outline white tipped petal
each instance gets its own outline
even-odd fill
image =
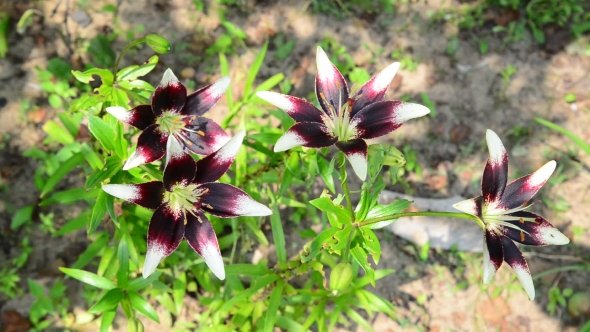
[[[201,250],[200,254],[204,260],[207,265],[216,277],[221,280],[225,280],[225,272],[223,259],[220,253],[218,248],[212,245],[206,244],[200,247],[200,251]]]
[[[123,170],[128,170],[143,164],[147,162],[145,156],[139,154],[136,150],[128,159],[123,167]]]
[[[478,209],[476,199],[472,198],[473,199],[469,199],[453,204],[453,207],[461,212],[476,216],[478,215]]]
[[[395,112],[395,122],[402,123],[408,120],[416,118],[421,117],[430,113],[430,109],[424,106],[419,104],[409,103],[405,103]]]
[[[570,242],[569,238],[562,233],[558,229],[551,227],[544,227],[539,229],[539,238],[545,243],[549,245],[565,245]]]
[[[248,197],[243,199],[244,200],[238,203],[239,209],[237,213],[243,216],[268,216],[273,214],[273,211],[266,206]]]
[[[372,89],[376,90],[383,90],[387,88],[395,76],[400,67],[400,62],[396,62],[391,64],[380,72],[375,78]]]
[[[173,72],[169,67],[165,72],[162,79],[160,83],[160,86],[163,87],[167,86],[171,84],[177,84],[177,82],[179,82],[177,78]]]
[[[135,185],[121,184],[107,184],[102,186],[102,189],[107,193],[115,197],[126,200],[131,201],[136,200],[140,198],[140,191],[139,187]]]
[[[295,147],[300,146],[306,143],[306,140],[304,139],[296,133],[287,131],[285,134],[282,135],[276,143],[274,148],[274,152],[280,152],[288,150]]]
[[[142,271],[142,276],[147,279],[156,269],[161,260],[165,257],[164,251],[157,247],[153,248],[148,248],[145,259],[144,265]]]
[[[212,96],[216,98],[218,98],[222,96],[225,92],[229,86],[231,82],[231,80],[230,76],[225,76],[223,77],[212,84],[209,90]]]
[[[531,175],[526,183],[526,187],[539,188],[548,180],[555,170],[556,166],[556,162],[553,160],[548,162],[539,169],[532,174]]]
[[[106,110],[108,113],[112,115],[119,120],[126,123],[130,122],[131,114],[127,109],[119,106],[113,106],[111,107],[107,107]]]
[[[528,269],[522,266],[511,266],[517,277],[521,283],[530,300],[534,300],[535,296],[535,289],[533,281]]]
[[[484,266],[483,271],[483,282],[484,284],[488,284],[493,278],[495,274],[496,270],[495,266],[491,260],[486,241],[484,238],[483,258],[483,262]]]
[[[490,162],[497,165],[504,164],[505,162],[506,151],[501,140],[495,132],[489,129],[486,132],[486,139],[488,147],[489,153]]]
[[[362,154],[358,153],[358,154],[347,155],[347,157],[356,175],[363,181],[365,181],[367,174],[367,168],[368,168],[366,156]]]
[[[243,141],[246,132],[242,129],[235,135],[230,139],[220,148],[218,152],[216,152],[217,156],[216,159],[222,163],[228,160],[233,160],[238,153]]]

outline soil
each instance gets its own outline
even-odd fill
[[[394,61],[389,55],[400,47],[419,63],[415,71],[400,70],[387,94],[390,100],[406,95],[416,102],[422,102],[420,94],[425,93],[436,106],[436,115],[427,119],[413,120],[381,140],[402,147],[407,144],[417,151],[422,174],[410,174],[408,180],[414,196],[428,197],[476,196],[483,166],[487,157],[484,137],[488,128],[499,134],[509,151],[511,179],[527,174],[554,157],[560,164],[559,172],[540,194],[544,202],[533,207],[572,239],[572,244],[564,247],[527,248],[526,255],[532,273],[574,264],[582,258],[590,256],[590,218],[587,213],[590,182],[589,172],[590,156],[576,149],[569,139],[534,123],[535,116],[551,120],[590,143],[590,58],[577,54],[575,42],[564,47],[561,39],[551,48],[539,47],[528,33],[521,41],[504,45],[501,35],[484,30],[490,51],[482,55],[472,32],[458,32],[453,24],[429,19],[434,12],[458,6],[460,1],[432,1],[398,5],[395,17],[384,12],[341,20],[309,11],[310,1],[244,1],[226,13],[226,19],[245,30],[247,48],[236,46],[237,54],[230,60],[233,95],[239,95],[248,70],[264,41],[280,33],[288,40],[296,40],[293,51],[283,62],[275,58],[276,47],[271,47],[256,81],[260,82],[281,71],[293,84],[292,95],[307,97],[313,90],[316,44],[329,37],[346,48],[356,65],[374,73]],[[398,320],[377,314],[371,321],[376,331],[428,330],[487,331],[576,331],[583,322],[570,317],[566,310],[558,307],[554,315],[548,313],[548,289],[553,286],[581,291],[588,289],[588,271],[558,273],[536,280],[537,298],[530,302],[507,267],[501,268],[490,287],[481,286],[481,254],[462,255],[431,250],[426,262],[420,262],[413,244],[381,231],[383,257],[377,268],[394,268],[397,272],[379,281],[374,291],[391,300],[398,309]],[[0,4],[0,11],[8,12],[12,20],[8,56],[0,61],[0,138],[6,145],[0,152],[0,186],[5,187],[0,193],[0,261],[4,262],[18,254],[22,234],[8,229],[14,210],[39,202],[39,194],[32,181],[37,163],[21,154],[34,147],[44,149],[42,124],[56,115],[39,88],[36,67],[44,68],[48,60],[56,56],[79,65],[89,59],[72,57],[57,31],[63,32],[67,1],[51,0],[36,2],[10,0]],[[167,66],[178,72],[185,68],[195,69],[190,77],[199,87],[220,77],[216,58],[203,62],[193,60],[224,31],[215,4],[206,4],[204,13],[197,11],[190,0],[149,0],[119,1],[117,22],[103,7],[114,1],[68,1],[67,32],[73,49],[81,48],[84,40],[109,31],[129,31],[142,24],[146,32],[162,34],[175,45],[187,45],[161,57],[160,66],[145,79],[156,85]],[[28,277],[50,286],[59,274],[58,266],[70,266],[89,243],[83,232],[65,238],[53,238],[37,228],[31,235],[34,251],[20,275],[24,288]],[[0,293],[0,312],[27,317],[33,296],[26,294],[17,300],[8,300]],[[39,223],[39,213],[54,213],[54,220],[58,226],[78,215],[82,208],[75,205],[62,207],[52,206],[35,210],[35,222]],[[21,36],[15,30],[15,23],[26,9],[34,7],[44,14]],[[77,283],[68,281],[72,311],[80,314],[86,306]],[[146,47],[123,60],[123,66],[143,62],[152,54]],[[33,100],[41,111],[31,114],[21,112],[22,100]],[[84,27],[72,19],[75,10],[86,12],[92,21]],[[453,57],[444,51],[450,39],[458,34],[459,46]],[[228,111],[222,101],[209,116],[219,121]],[[83,180],[73,176],[57,189],[79,186]],[[510,65],[517,70],[509,80],[504,80],[500,73]],[[190,320],[190,309],[199,306],[187,299],[187,309],[179,320]],[[559,202],[568,202],[568,210],[559,212],[549,207]],[[575,107],[563,100],[568,92],[576,95]],[[120,38],[114,42],[114,49],[120,51],[127,42]],[[467,270],[458,271],[458,260],[462,260]],[[146,331],[163,329],[146,323]],[[491,296],[498,287],[504,287],[499,296]],[[357,327],[340,327],[343,332]]]

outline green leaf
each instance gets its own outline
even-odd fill
[[[129,273],[129,255],[127,242],[125,237],[121,237],[118,248],[117,255],[119,263],[119,267],[117,275],[118,286],[124,288],[128,287]]]
[[[375,281],[383,278],[390,274],[394,273],[396,271],[393,269],[385,269],[381,270],[376,270],[374,274],[374,279]],[[355,287],[358,288],[363,288],[373,281],[368,277],[370,276],[365,276],[361,278],[360,278],[355,281]]]
[[[100,332],[108,332],[112,325],[115,319],[116,315],[116,309],[112,309],[114,310],[108,310],[104,312],[103,312],[101,320],[100,328]]]
[[[156,54],[148,59],[145,63],[139,66],[137,65],[133,65],[125,68],[119,71],[117,75],[117,81],[130,81],[135,80],[140,77],[144,76],[151,72],[155,67],[160,59]]]
[[[549,121],[539,118],[535,118],[535,121],[549,128],[562,134],[567,137],[571,140],[581,149],[589,155],[590,155],[590,146],[582,139],[564,128],[557,125]]]
[[[43,13],[36,9],[27,9],[22,15],[18,22],[16,27],[16,31],[20,34],[23,34],[29,26],[33,24],[34,20],[34,14],[37,13],[43,15]]]
[[[89,129],[93,136],[98,139],[107,152],[115,151],[114,143],[113,141],[115,138],[115,134],[112,128],[105,122],[101,118],[94,116],[88,116],[89,122]]]
[[[367,228],[359,229],[363,239],[361,243],[362,247],[372,256],[376,264],[378,264],[380,260],[381,248],[379,240],[373,231]]]
[[[408,208],[411,203],[410,201],[403,199],[398,199],[391,204],[385,206],[378,204],[371,209],[368,214],[366,219],[379,218],[399,213],[403,211]],[[363,228],[375,229],[379,229],[387,226],[393,223],[398,218],[393,218],[395,219],[385,220],[365,226]]]
[[[85,143],[81,145],[81,151],[89,165],[94,169],[100,169],[103,167],[103,163],[99,156],[89,146]]]
[[[87,179],[85,184],[85,188],[88,189],[93,187],[105,180],[111,178],[122,169],[123,165],[121,158],[114,156],[110,156],[105,159],[105,164],[101,169],[97,170],[91,175]]]
[[[154,308],[142,297],[137,293],[132,291],[128,293],[129,299],[133,308],[141,313],[145,316],[158,323],[160,323],[159,318]]]
[[[43,297],[45,292],[43,287],[37,283],[33,280],[29,278],[27,278],[27,280],[29,291],[34,297],[38,298]]]
[[[224,53],[220,52],[219,55],[220,66],[221,72],[223,76],[228,76],[230,75],[229,70],[229,65],[226,57]],[[226,90],[225,94],[228,106],[230,110],[232,109],[234,104],[233,101],[233,93],[231,88]]]
[[[225,267],[226,276],[235,276],[239,275],[256,276],[263,276],[272,272],[264,266],[260,265],[248,264],[232,264]]]
[[[101,190],[98,195],[96,202],[92,210],[92,214],[87,225],[87,235],[91,235],[97,228],[102,221],[107,212],[106,199],[107,193]]]
[[[305,327],[294,320],[285,316],[280,315],[276,317],[276,326],[280,328],[289,332],[294,332],[309,331],[304,329],[304,328]]]
[[[123,292],[121,288],[114,288],[105,293],[105,295],[94,305],[88,310],[88,314],[95,314],[103,312],[109,310],[115,309],[118,304],[123,298]]]
[[[113,66],[115,61],[116,55],[111,45],[111,43],[108,37],[102,34],[100,34],[95,37],[91,39],[87,49],[87,54],[90,55],[97,67],[109,68]]]
[[[319,254],[321,249],[326,242],[330,242],[338,230],[337,228],[328,228],[321,232],[311,243],[309,249],[310,250],[308,255],[301,258],[301,261],[305,263],[310,261],[314,258]]]
[[[334,166],[336,158],[334,158],[329,162],[321,156],[317,155],[317,161],[320,175],[328,188],[332,193],[336,193],[335,185],[333,177],[334,170]]]
[[[267,51],[268,45],[268,41],[266,41],[257,56],[250,68],[244,87],[244,96],[249,99],[253,84],[260,69],[264,60]]]
[[[64,176],[68,173],[75,167],[84,161],[84,156],[80,153],[76,153],[71,157],[59,166],[59,167],[47,180],[41,192],[41,197],[43,197],[48,193],[54,189],[54,188]]]
[[[76,261],[71,267],[75,269],[80,269],[86,266],[95,257],[102,251],[109,241],[109,237],[107,233],[103,231],[97,238],[93,243],[89,245],[83,253],[79,255]]]
[[[153,273],[147,278],[140,277],[132,281],[128,284],[127,290],[132,291],[137,291],[142,289],[148,286],[152,283],[159,278],[162,273],[163,272],[157,271]],[[227,274],[227,270],[226,268],[226,272]]]
[[[371,265],[368,261],[368,257],[367,253],[364,249],[359,246],[350,249],[350,252],[355,259],[363,269],[368,277],[370,281],[372,286],[375,287],[375,272]]]
[[[273,207],[273,214],[270,216],[272,233],[275,246],[279,263],[282,262],[286,262],[287,257],[285,236],[283,228],[279,211],[275,204]]]
[[[95,287],[108,290],[116,288],[113,282],[103,277],[97,275],[93,273],[82,270],[59,267],[60,271],[69,276],[80,281]]]
[[[250,229],[250,231],[253,233],[260,245],[266,246],[270,245],[264,233],[258,224],[258,222],[253,218],[242,218],[246,220],[241,221]]]
[[[8,51],[8,42],[9,22],[9,18],[8,14],[4,12],[0,12],[0,58],[4,58],[6,55]]]
[[[14,230],[23,225],[32,221],[32,214],[34,210],[34,206],[30,205],[31,206],[26,206],[18,210],[13,217],[10,226],[10,230]]]
[[[45,206],[56,203],[68,205],[81,200],[86,200],[95,198],[98,196],[99,190],[98,188],[88,191],[83,188],[76,188],[68,190],[56,192],[50,197],[42,200],[39,206]]]
[[[47,133],[50,138],[64,145],[66,145],[74,143],[74,138],[67,130],[60,126],[54,121],[51,120],[46,122],[43,126],[43,130]]]
[[[340,205],[335,205],[331,199],[327,197],[322,197],[309,201],[313,206],[324,212],[334,214],[340,224],[349,224],[351,221],[351,216],[349,210]]]
[[[264,288],[274,282],[280,278],[278,275],[268,275],[257,280],[250,288],[238,293],[233,297],[228,300],[219,310],[222,312],[226,311],[242,301],[246,300],[250,300],[253,295],[257,293],[260,289]]]
[[[277,316],[279,316],[279,306],[282,296],[284,285],[284,280],[279,280],[276,287],[272,291],[270,297],[265,319],[264,323],[264,327],[263,332],[272,332],[274,329],[274,327]]]
[[[117,218],[115,211],[114,204],[114,198],[116,197],[107,194],[105,202],[108,214],[111,219],[118,229],[119,227],[120,229],[120,225]]]
[[[90,212],[86,212],[84,213],[78,217],[68,222],[61,227],[60,230],[55,233],[55,236],[62,236],[82,228],[85,226],[87,221],[90,216]]]
[[[99,76],[101,78],[103,85],[112,86],[114,77],[110,70],[97,68],[93,68],[82,72],[76,70],[72,71],[73,76],[79,81],[88,85],[90,81],[94,81],[93,75]]]
[[[48,102],[52,108],[53,107],[55,109],[61,109],[63,105],[63,101],[61,97],[59,95],[55,94],[50,94],[48,98]]]
[[[374,331],[372,327],[369,322],[366,321],[359,313],[352,309],[348,307],[345,307],[344,311],[351,319],[368,331]]]
[[[71,113],[67,112],[62,112],[58,114],[58,116],[61,122],[71,135],[72,137],[76,137],[79,131],[80,125],[80,121],[72,118],[73,116]],[[68,75],[70,74],[70,70],[68,70]],[[78,119],[78,117],[75,118]]]
[[[259,85],[257,87],[254,92],[253,96],[255,96],[255,93],[261,91],[269,91],[271,90],[280,83],[284,80],[284,74],[282,73],[278,73],[269,78]]]

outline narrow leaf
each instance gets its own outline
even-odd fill
[[[84,161],[84,156],[80,153],[76,153],[71,157],[59,166],[59,167],[47,180],[41,191],[41,197],[43,197],[48,193],[53,190],[56,185],[60,182],[63,177],[67,174],[75,167]]]
[[[275,204],[273,207],[273,214],[270,216],[272,233],[275,246],[279,263],[286,262],[287,258],[285,236],[283,228],[279,211]]]
[[[154,308],[142,297],[138,293],[134,292],[129,292],[128,297],[130,301],[133,308],[152,320],[160,324],[159,318]]]
[[[99,313],[116,308],[116,307],[123,297],[123,293],[121,288],[115,288],[110,290],[94,305],[88,310],[88,313],[95,314]]]
[[[95,287],[108,290],[113,289],[116,287],[111,281],[103,277],[97,275],[93,273],[82,270],[66,268],[60,267],[59,269],[65,274],[73,278]]]

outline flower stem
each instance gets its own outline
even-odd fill
[[[453,218],[466,219],[475,221],[483,229],[485,229],[485,226],[481,220],[476,216],[464,213],[452,212],[422,211],[424,212],[412,212],[398,213],[386,216],[368,219],[359,223],[359,227],[367,226],[373,224],[383,221],[391,220],[396,219],[403,217],[424,216],[448,217]]]
[[[340,152],[341,157],[340,172],[341,185],[344,192],[345,197],[347,204],[347,206],[350,212],[351,216],[351,222],[354,223],[355,221],[355,216],[350,195],[350,191],[347,184],[346,161],[344,154],[344,153]]]
[[[141,43],[145,42],[145,38],[141,38],[132,42],[125,47],[119,55],[115,64],[114,73],[114,77],[113,82],[116,82],[119,66],[124,54],[130,49],[135,46]]]

